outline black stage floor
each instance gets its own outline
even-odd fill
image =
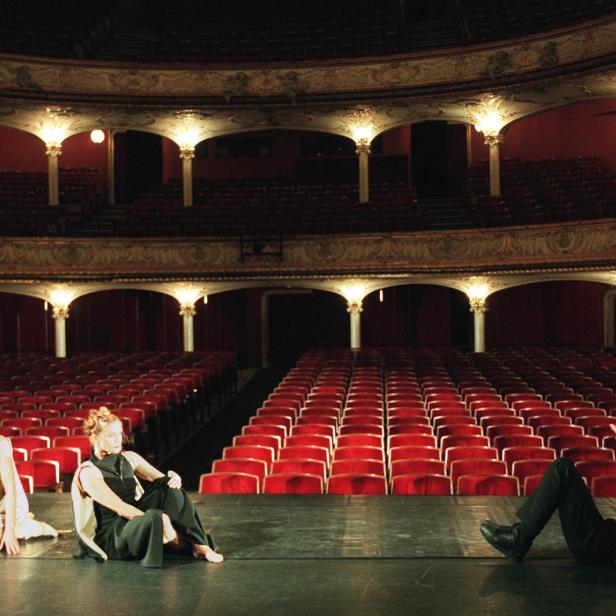
[[[556,515],[535,543],[524,564],[510,563],[483,541],[477,526],[485,516],[503,524],[512,521],[521,498],[473,497],[202,496],[193,495],[205,525],[221,545],[226,560],[221,566],[171,556],[163,569],[147,569],[131,562],[110,562],[103,564],[72,559],[76,539],[72,533],[55,540],[34,540],[23,544],[21,558],[0,557],[0,615],[5,616],[55,615],[108,616],[220,614],[235,615],[434,615],[605,615],[616,612],[616,568],[576,565],[562,539]],[[70,528],[70,504],[68,495],[36,494],[30,498],[31,508],[39,518],[61,529]],[[616,517],[616,499],[599,499],[599,506],[605,516]]]

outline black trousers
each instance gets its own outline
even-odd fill
[[[589,490],[572,462],[559,458],[548,467],[537,489],[526,501],[517,514],[522,523],[521,531],[524,538],[530,542],[539,534],[557,509],[563,533],[569,548],[578,561],[585,563],[612,564],[616,555],[616,524],[614,520],[604,519],[597,509]]]

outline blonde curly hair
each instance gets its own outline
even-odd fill
[[[108,425],[116,421],[121,421],[119,417],[111,412],[108,408],[103,406],[99,408],[90,410],[88,417],[83,424],[83,432],[90,437],[97,437],[104,429]]]

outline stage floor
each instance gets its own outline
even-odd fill
[[[98,614],[135,616],[213,614],[257,616],[262,615],[461,615],[605,615],[616,611],[616,568],[579,565],[573,560],[561,536],[557,515],[536,541],[523,564],[512,564],[486,544],[478,531],[479,522],[486,517],[505,524],[512,521],[522,498],[470,497],[205,496],[193,494],[205,526],[218,541],[226,560],[219,566],[177,556],[168,558],[164,569],[146,569],[135,563],[114,561],[100,564],[91,559],[74,560],[75,536],[72,532],[56,540],[33,540],[22,544],[21,558],[0,557],[0,614],[9,616]],[[31,508],[39,518],[61,529],[70,529],[70,502],[67,494],[36,494],[30,497]],[[602,514],[616,518],[616,499],[598,499]]]

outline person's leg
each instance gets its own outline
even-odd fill
[[[167,478],[162,478],[152,483],[137,504],[140,509],[158,508],[163,511],[170,519],[173,526],[184,539],[194,546],[193,555],[217,562],[223,559],[216,554],[218,548],[213,538],[205,532],[197,512],[185,489],[168,488]]]
[[[588,540],[603,522],[603,518],[598,511],[589,491],[572,462],[564,459],[560,459],[552,463],[546,471],[537,489],[516,513],[521,522],[510,527],[501,527],[489,522],[482,524],[481,530],[486,540],[509,557],[521,561],[532,542],[545,526],[554,512],[558,509],[565,539],[574,556],[583,561],[587,560],[587,552]]]
[[[116,548],[122,552],[127,552],[131,556],[141,561],[142,565],[148,567],[163,567],[163,512],[159,509],[149,509],[141,516],[136,517],[124,524],[119,534],[115,539]]]

